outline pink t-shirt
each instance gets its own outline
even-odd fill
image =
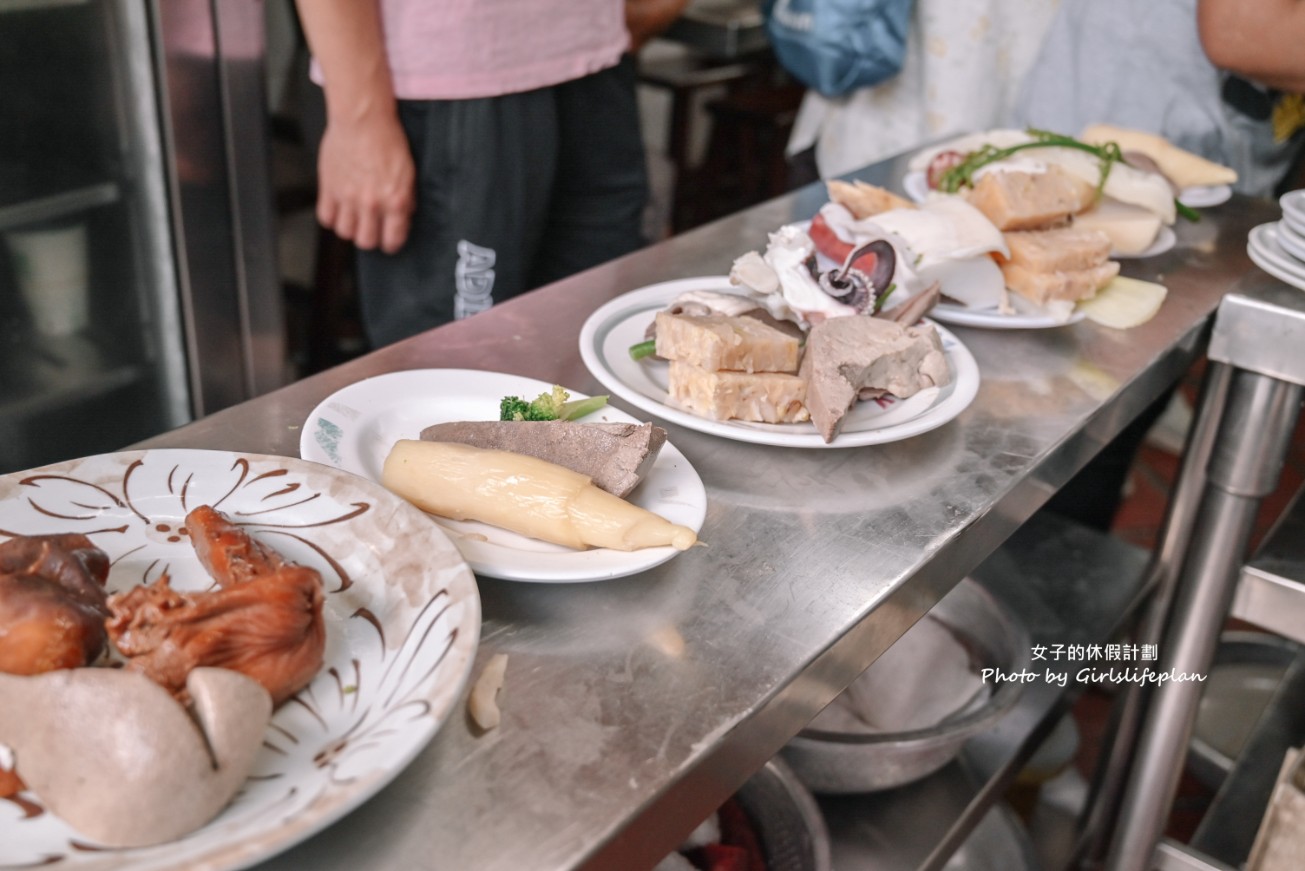
[[[382,20],[396,95],[404,99],[467,99],[527,91],[576,79],[615,65],[628,45],[622,0],[381,0]]]

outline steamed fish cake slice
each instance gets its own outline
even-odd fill
[[[625,551],[668,545],[683,551],[698,542],[695,532],[597,488],[587,476],[534,457],[452,443],[400,440],[392,449],[382,468],[381,484],[423,510],[448,519],[480,521],[530,537],[578,549],[604,547]]]
[[[1101,265],[1108,259],[1111,247],[1109,237],[1098,231],[1076,227],[1065,227],[1053,229],[1007,233],[1005,237],[1010,251],[1009,262],[1036,272],[1068,271],[1086,269]]]
[[[994,170],[984,173],[965,196],[967,200],[1003,232],[1042,229],[1068,220],[1070,216],[1089,207],[1096,200],[1093,186],[1055,166],[1048,166],[1044,172],[1005,171]]]
[[[749,316],[704,315],[700,316],[670,314],[664,311],[656,314],[656,354],[664,359],[682,361],[710,371],[725,370],[748,372],[797,372],[800,346],[797,337]]]
[[[1100,265],[1084,269],[1043,272],[1039,272],[1014,264],[1003,265],[1007,288],[1041,307],[1063,302],[1074,303],[1090,298],[1096,294],[1118,275],[1120,267],[1117,262],[1108,261]]]
[[[712,371],[673,359],[668,366],[668,396],[695,414],[714,420],[737,420],[775,424],[802,422],[809,420],[805,405],[806,379],[796,374],[769,372]]]
[[[1014,232],[1006,233],[1006,239],[1010,248],[1010,258],[1000,264],[1008,289],[1041,306],[1057,302],[1075,302],[1090,297],[1107,284],[1118,274],[1120,264],[1107,260],[1111,247],[1109,237],[1099,231],[1074,227],[1063,227],[1047,230]]]

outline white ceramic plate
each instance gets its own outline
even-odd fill
[[[1277,222],[1256,226],[1249,234],[1247,250],[1250,257],[1261,268],[1283,281],[1305,290],[1305,265],[1296,261],[1282,249],[1278,241]]]
[[[1263,253],[1248,247],[1248,253],[1253,263],[1272,276],[1290,285],[1305,289],[1305,279],[1299,278],[1282,268],[1278,261],[1265,257]]]
[[[1041,329],[1061,327],[1077,323],[1083,320],[1085,315],[1075,308],[1068,319],[1060,320],[1027,303],[1029,310],[1005,314],[995,308],[975,309],[948,303],[939,303],[928,313],[932,319],[952,325],[992,329]],[[1015,305],[1021,304],[1013,294],[1009,296]]]
[[[384,461],[396,440],[417,439],[423,428],[437,423],[472,420],[498,420],[500,398],[513,394],[531,400],[554,385],[526,377],[478,370],[428,369],[390,373],[357,382],[327,397],[311,412],[301,432],[300,455],[379,482]],[[432,518],[446,530],[475,572],[500,579],[542,582],[578,582],[611,579],[645,571],[679,554],[671,545],[628,552],[602,548],[579,551],[530,538],[483,523]],[[706,491],[699,476],[680,451],[667,442],[648,475],[628,500],[677,524],[699,531],[706,513]],[[640,422],[624,412],[610,405],[583,419],[592,422]],[[574,399],[585,395],[569,390]]]
[[[1172,249],[1176,243],[1176,234],[1173,227],[1162,225],[1153,243],[1147,248],[1137,254],[1126,254],[1112,251],[1110,257],[1117,260],[1126,259],[1143,259],[1159,255]]]
[[[912,171],[905,175],[902,183],[904,192],[909,198],[918,203],[924,202],[930,194],[926,173],[922,171]]]
[[[1300,262],[1305,267],[1305,234],[1298,233],[1283,222],[1279,222],[1276,228],[1277,241],[1284,252],[1290,255]]]
[[[1286,224],[1300,235],[1305,236],[1305,189],[1299,189],[1287,193],[1280,197],[1279,202],[1283,212],[1283,219]]]
[[[88,843],[24,792],[17,801],[0,801],[0,867],[56,866],[81,871],[244,868],[286,849],[346,815],[397,775],[427,743],[449,716],[466,683],[480,636],[480,602],[473,575],[448,538],[419,511],[373,483],[298,459],[214,451],[154,450],[100,455],[0,477],[0,529],[5,535],[85,532],[113,560],[107,586],[111,592],[129,588],[168,573],[176,590],[204,589],[212,585],[181,528],[189,508],[212,504],[291,560],[319,569],[325,586],[327,641],[324,666],[310,685],[276,711],[248,781],[227,808],[206,826],[176,841],[150,848],[104,849]]]
[[[1231,198],[1232,190],[1229,185],[1218,185],[1216,186],[1196,186],[1183,189],[1177,198],[1182,204],[1191,208],[1206,208],[1220,205]],[[908,172],[903,178],[902,187],[907,196],[917,202],[923,202],[930,194],[926,174],[922,171]]]
[[[979,385],[979,370],[969,350],[947,330],[937,326],[954,378],[945,388],[924,390],[909,399],[880,404],[872,401],[858,403],[847,417],[840,435],[827,444],[810,423],[768,424],[739,421],[717,421],[699,416],[672,404],[667,391],[666,363],[652,360],[635,361],[629,357],[628,348],[643,340],[645,329],[659,311],[680,294],[693,289],[727,292],[737,291],[724,276],[671,280],[626,293],[597,309],[583,324],[579,340],[582,358],[592,374],[612,392],[653,415],[705,433],[739,441],[798,448],[840,448],[892,442],[929,431],[955,418],[972,402]]]
[[[1228,185],[1216,185],[1212,186],[1195,186],[1182,189],[1177,198],[1183,205],[1197,209],[1213,207],[1225,203],[1231,198],[1232,188]]]

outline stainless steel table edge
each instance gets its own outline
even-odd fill
[[[498,607],[560,600],[581,608],[587,599],[656,589],[677,607],[691,601],[699,610],[665,610],[700,659],[702,683],[644,682],[641,692],[708,691],[727,669],[756,661],[747,699],[732,697],[668,760],[613,754],[614,764],[650,763],[651,778],[620,790],[615,777],[583,766],[565,769],[597,777],[593,785],[556,780],[566,754],[538,741],[575,726],[609,728],[617,701],[599,680],[629,665],[612,654],[586,657],[565,647],[579,641],[571,627],[550,640],[533,634],[549,626],[524,612],[488,612],[482,657],[527,638],[530,645],[512,655],[556,693],[575,692],[561,677],[572,662],[595,690],[595,712],[516,721],[510,705],[505,730],[479,742],[451,722],[407,772],[363,809],[267,867],[351,867],[364,858],[391,866],[631,868],[654,863],[967,573],[976,566],[1198,357],[1217,298],[1245,272],[1244,232],[1269,213],[1269,204],[1236,198],[1200,227],[1179,227],[1180,248],[1153,261],[1130,263],[1125,271],[1171,284],[1171,297],[1155,322],[1126,334],[1085,323],[1059,330],[1007,335],[956,328],[985,370],[980,397],[956,422],[908,442],[858,451],[796,452],[744,446],[670,426],[671,437],[705,476],[709,495],[708,528],[717,545],[705,565],[681,558],[614,592],[493,588]],[[152,440],[143,446],[186,446],[294,455],[306,412],[333,390],[383,371],[436,366],[513,370],[589,392],[599,389],[574,351],[581,321],[602,303],[638,286],[680,276],[724,274],[735,255],[764,243],[765,233],[785,221],[808,217],[824,198],[817,184],[501,305],[480,316],[424,334]],[[744,476],[744,466],[781,461],[835,489],[849,472],[919,489],[881,502],[845,493],[848,506],[832,512],[798,500],[785,510],[773,491]],[[537,707],[547,701],[546,689],[521,685],[509,670],[508,698]],[[632,722],[626,746],[656,745],[662,725]],[[860,579],[848,573],[846,558],[861,549],[884,564]],[[718,624],[702,607],[736,609],[745,626]],[[917,457],[947,463],[935,480],[910,468]],[[861,174],[880,183],[901,172],[900,160]],[[702,718],[714,709],[682,696],[680,714]],[[771,533],[743,555],[730,543]],[[712,646],[717,629],[745,647]],[[801,598],[802,609],[784,610],[785,596]],[[508,766],[529,749],[531,766]],[[887,540],[870,533],[881,527],[896,530]],[[813,536],[823,550],[802,550]]]

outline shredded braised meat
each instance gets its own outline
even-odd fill
[[[127,668],[142,672],[184,700],[186,676],[192,668],[207,666],[236,670],[261,683],[278,705],[306,685],[322,665],[325,637],[322,609],[324,597],[320,576],[315,570],[289,562],[209,506],[198,507],[187,516],[186,526],[199,558],[219,586],[217,590],[193,593],[173,591],[166,575],[152,584],[109,597],[108,634],[127,661]]]

